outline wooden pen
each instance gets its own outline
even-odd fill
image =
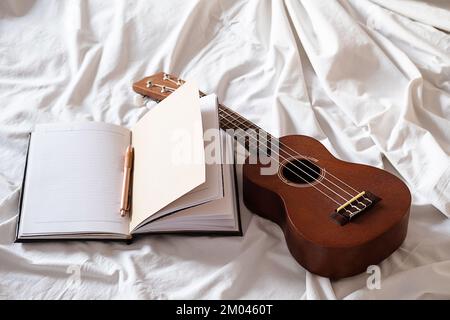
[[[123,218],[130,210],[129,205],[130,204],[129,197],[129,193],[131,176],[131,172],[134,153],[133,146],[129,145],[126,150],[124,162],[124,171],[122,187],[122,194],[120,208],[120,214]]]

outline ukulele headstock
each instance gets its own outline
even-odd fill
[[[133,84],[133,90],[137,93],[147,97],[155,101],[161,101],[167,97],[186,81],[175,76],[162,72],[160,72],[148,77],[146,77],[138,81]]]

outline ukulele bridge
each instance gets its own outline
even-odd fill
[[[341,226],[346,224],[358,216],[367,211],[382,199],[373,194],[367,191],[363,191],[349,200],[345,203],[337,208],[331,215],[331,218]]]

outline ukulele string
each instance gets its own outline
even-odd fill
[[[308,185],[312,186],[319,191],[321,191],[321,190],[317,188],[311,183],[307,181],[304,177],[300,175],[292,169],[288,167],[284,167],[286,169],[294,174],[294,176],[298,177],[302,180]],[[320,182],[320,180],[316,183],[323,186],[337,196],[347,202],[347,199],[342,195],[337,192],[324,183]],[[296,166],[298,165],[293,164],[293,167],[304,173],[304,174],[312,179],[316,179],[300,167]],[[283,161],[289,159],[278,154],[279,158]],[[254,142],[258,143],[258,141],[253,137],[249,138],[254,140]],[[252,142],[249,142],[249,147],[251,148],[253,144]],[[260,144],[263,145],[267,147],[268,146],[260,141]],[[311,170],[311,171],[315,171],[309,167],[307,168]],[[277,154],[277,153],[272,150],[273,154]],[[341,204],[335,201],[334,202],[339,204],[340,205]],[[272,157],[270,157],[276,160],[278,160]],[[301,165],[305,166],[305,163]],[[226,120],[229,122],[231,121]],[[245,140],[245,135],[244,138]]]
[[[338,196],[342,199],[347,202],[347,199],[337,192],[328,187],[327,185],[319,181],[317,183],[321,184],[326,188]],[[276,153],[282,160],[286,160],[290,157],[291,158],[296,158],[291,153],[285,152],[288,156],[288,158],[285,158],[276,152],[273,153]],[[338,186],[330,180],[323,176],[324,180],[326,180],[351,196],[353,196],[352,195],[345,191],[345,190]],[[314,177],[313,177],[301,168],[295,165],[292,165],[311,178],[314,179]],[[233,120],[237,120],[238,124],[246,126],[249,130],[250,127],[247,126],[237,118],[233,118]],[[312,172],[315,172],[312,168],[307,165],[302,163],[303,166],[307,168]],[[226,118],[225,119],[222,115],[222,119],[224,119],[230,123],[234,125],[236,125],[236,123],[234,123]],[[224,112],[229,116],[230,116],[230,112],[229,114],[226,110],[222,110],[220,111]],[[291,170],[297,177],[303,178],[297,174]],[[258,139],[251,137],[256,141],[254,142],[258,143]],[[305,179],[301,179],[303,180],[307,183],[310,184]],[[265,147],[268,148],[268,145],[264,144]],[[264,140],[268,142],[267,138]],[[296,154],[300,157],[302,155]],[[250,147],[251,143],[249,143]],[[261,130],[263,129],[258,128]],[[305,158],[304,156],[301,157]]]
[[[296,172],[288,167],[284,167],[288,170],[301,179],[307,184],[313,187],[318,191],[327,197],[338,205],[341,205],[341,203],[337,201],[311,183],[307,181],[304,177],[301,176]],[[318,184],[321,184],[344,200],[347,201],[347,200],[337,193],[324,184],[319,181],[318,180]],[[307,173],[300,168],[297,168],[312,178],[314,178]],[[234,122],[230,122],[227,118],[222,118],[226,121],[231,124]],[[283,158],[281,155],[277,155],[284,160],[287,160],[287,158]],[[277,161],[277,159],[271,156],[269,157]],[[259,141],[254,138],[256,142]]]
[[[300,157],[300,158],[308,160],[306,156],[300,154],[278,139],[269,134],[273,139],[275,139],[278,141],[279,145],[285,149],[288,149],[294,152],[294,155],[293,155],[289,153],[285,150],[285,152],[288,156],[289,157]],[[346,183],[328,171],[326,171],[328,174],[341,183],[358,194],[361,192],[357,190]],[[324,180],[328,181],[335,186],[340,189],[351,197],[355,196],[344,189],[334,183],[329,179],[323,176]],[[228,115],[233,115],[234,111],[226,107],[222,106],[223,107],[220,111],[224,112]],[[262,131],[267,134],[268,134],[267,132],[255,124],[251,123],[260,131]],[[233,117],[233,120],[238,120],[238,123],[241,124],[245,125],[243,122],[239,121],[239,117]],[[309,170],[314,171],[313,169],[306,164],[301,164],[303,165],[309,169]],[[227,110],[227,109],[231,111],[232,113],[230,114]],[[248,129],[251,129],[250,126],[247,126]],[[322,168],[318,166],[320,170]],[[268,141],[268,139],[265,140]]]
[[[269,135],[272,139],[277,140],[280,146],[288,149],[294,152],[295,156],[285,151],[289,158],[294,158],[299,157],[305,159],[309,161],[307,157],[300,154],[296,151],[278,139],[269,134],[264,130],[255,124],[249,121],[244,119],[245,122],[251,123],[251,125],[257,128],[257,130],[261,131]],[[359,191],[349,185],[345,182],[334,175],[330,172],[324,169],[319,166],[316,166],[320,169],[326,171],[327,175],[331,176],[333,178],[354,191],[358,194],[361,192]],[[245,125],[243,122],[238,119],[242,118],[230,109],[220,104],[219,104],[222,108],[218,110],[224,112],[228,115],[230,114],[227,110],[231,111],[231,115],[236,114],[238,116],[233,118],[232,116],[233,120],[238,120],[238,124]],[[328,181],[335,186],[353,198],[354,196],[341,187],[332,182],[331,180],[324,176],[322,176],[324,180]],[[313,168],[309,167],[306,163],[301,163],[301,165],[307,167],[310,171],[314,172]],[[365,200],[370,202],[370,199],[363,195],[362,198]],[[334,191],[332,191],[343,199],[345,199]],[[364,204],[358,200],[356,201],[360,204]],[[304,172],[303,170],[294,165],[298,169]],[[236,125],[231,121],[227,121],[234,125]],[[249,129],[253,129],[247,125],[246,127]],[[352,207],[357,208],[352,204],[349,205]],[[255,139],[257,145],[258,140]],[[312,178],[307,172],[306,174]],[[323,185],[329,189],[324,183]],[[268,143],[269,141],[267,138],[266,140]],[[304,178],[303,181],[307,182]],[[257,149],[257,146],[254,147]],[[251,145],[251,143],[248,144]],[[268,145],[265,146],[268,147]]]

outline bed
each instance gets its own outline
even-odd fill
[[[291,0],[267,1],[64,1],[4,0],[0,5],[0,299],[409,299],[450,299],[450,81],[450,5],[441,1],[384,0],[312,1]],[[56,242],[24,244],[14,243],[18,204],[26,151],[27,135],[36,123],[60,121],[92,120],[132,126],[148,109],[133,105],[132,82],[159,71],[164,71],[195,79],[203,91],[218,94],[219,100],[275,135],[302,134],[316,138],[341,159],[385,168],[404,179],[413,195],[408,235],[402,246],[380,265],[379,286],[370,286],[372,271],[336,281],[313,275],[297,264],[288,252],[282,232],[277,225],[252,214],[242,207],[246,223],[244,237],[195,237],[164,235],[143,237],[128,245],[114,242]]]

